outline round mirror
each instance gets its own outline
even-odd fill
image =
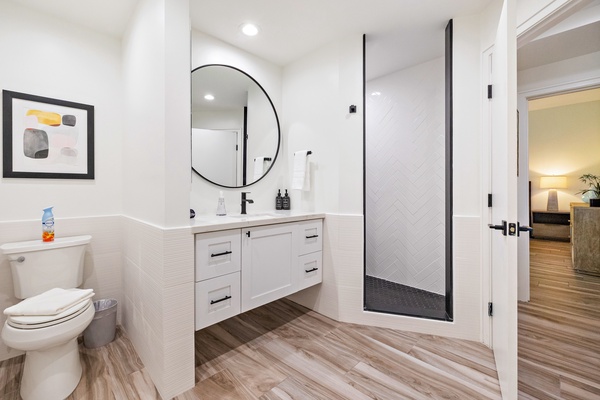
[[[269,96],[258,82],[241,70],[227,65],[204,65],[193,70],[191,79],[192,91],[192,170],[211,183],[224,187],[237,188],[251,185],[264,177],[272,167],[276,159],[280,145],[280,127],[277,113]]]

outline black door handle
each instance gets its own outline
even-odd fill
[[[501,230],[503,235],[506,236],[507,236],[508,231],[507,226],[507,222],[503,220],[501,225],[498,225],[488,224],[488,227],[491,229],[497,230]]]
[[[521,226],[520,223],[516,223],[518,224],[518,231],[517,235],[520,236],[520,232],[533,232],[533,228],[528,226]]]

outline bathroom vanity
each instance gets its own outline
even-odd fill
[[[200,218],[195,221],[191,231],[195,234],[195,329],[199,330],[223,320],[322,282],[322,231],[324,214],[266,214]]]

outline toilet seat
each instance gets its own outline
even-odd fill
[[[86,311],[93,303],[91,299],[89,299],[75,305],[56,315],[47,315],[39,316],[35,315],[23,316],[24,315],[16,316],[9,316],[6,321],[8,325],[17,329],[21,329],[26,330],[44,328],[62,323],[76,317]]]

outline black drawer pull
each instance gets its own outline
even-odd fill
[[[309,236],[306,236],[306,239],[310,239],[319,237],[319,235],[313,235]]]
[[[217,300],[211,300],[210,303],[212,305],[219,303],[223,301],[225,301],[232,298],[231,296],[225,296],[224,298]]]
[[[225,252],[213,254],[211,254],[211,257],[217,257],[225,255],[232,254],[232,251],[225,251]]]
[[[306,273],[308,273],[318,270],[318,268],[314,267],[316,268],[313,268],[309,270],[305,270]]]

